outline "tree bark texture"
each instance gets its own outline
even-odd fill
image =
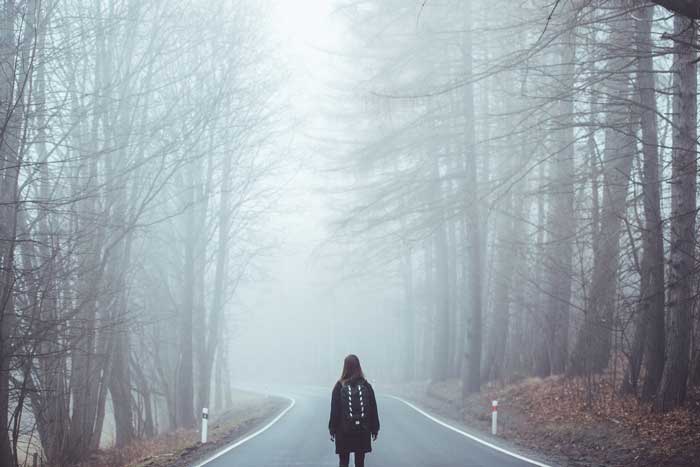
[[[570,5],[565,12],[567,19],[565,24],[566,32],[559,47],[561,82],[560,98],[557,108],[557,127],[555,132],[556,154],[552,161],[550,183],[552,190],[548,203],[549,209],[547,220],[547,245],[545,256],[548,266],[545,286],[546,290],[546,301],[545,336],[550,373],[560,374],[565,371],[569,348],[568,342],[573,271],[573,245],[576,228],[574,213],[574,152],[575,134],[573,92],[575,83],[576,45],[576,13]]]
[[[653,399],[662,375],[665,350],[664,271],[663,230],[660,201],[660,161],[658,147],[658,127],[656,119],[657,109],[651,31],[654,7],[646,7],[640,13],[641,18],[636,23],[636,38],[639,57],[637,74],[642,136],[644,229],[642,235],[642,248],[640,298],[640,304],[635,323],[635,332],[632,345],[630,363],[626,380],[630,390],[636,392],[639,380],[642,363],[646,358],[646,375],[643,382],[642,397],[647,400]]]
[[[687,393],[687,382],[689,374],[691,317],[694,298],[693,287],[695,267],[695,255],[696,241],[695,237],[697,157],[697,54],[695,49],[697,30],[693,21],[677,15],[674,21],[674,34],[676,41],[674,48],[674,132],[673,136],[671,238],[668,274],[667,331],[666,358],[659,389],[655,403],[657,410],[666,411],[684,404]]]

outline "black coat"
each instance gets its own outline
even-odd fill
[[[380,427],[376,399],[372,386],[365,380],[364,382],[369,391],[369,425],[370,431],[366,433],[344,433],[341,421],[341,382],[337,382],[332,392],[331,405],[329,424],[329,431],[332,436],[335,436],[335,445],[337,454],[353,452],[371,452],[371,442],[370,435],[376,435]]]

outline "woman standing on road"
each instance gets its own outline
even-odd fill
[[[345,358],[341,377],[333,389],[331,403],[329,426],[331,441],[335,441],[336,452],[340,459],[340,467],[349,467],[350,452],[354,453],[355,467],[364,467],[364,458],[366,453],[371,452],[371,443],[370,436],[376,441],[380,426],[375,395],[372,387],[364,377],[358,357],[352,354]]]

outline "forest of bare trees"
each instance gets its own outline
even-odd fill
[[[113,442],[117,446],[180,427],[193,427],[203,406],[227,407],[231,359],[221,342],[231,331],[223,312],[253,259],[266,244],[256,229],[258,217],[275,194],[263,181],[275,169],[273,157],[260,158],[278,124],[277,74],[263,58],[269,46],[256,4],[248,2],[188,2],[124,0],[13,0],[2,2],[0,34],[0,104],[2,111],[0,138],[0,256],[2,263],[0,286],[0,466],[21,464],[27,445],[41,447],[42,456],[52,467],[73,464],[101,445],[106,417],[114,420]]]
[[[683,406],[689,388],[700,384],[700,315],[697,310],[696,220],[698,30],[693,18],[699,17],[697,2],[605,0],[497,2],[434,0],[418,3],[399,1],[346,2],[338,9],[352,32],[353,53],[346,67],[356,69],[346,90],[360,105],[343,105],[336,116],[357,131],[358,141],[329,162],[343,179],[342,199],[352,198],[336,222],[337,238],[350,244],[362,261],[372,256],[375,267],[393,269],[401,294],[401,373],[404,380],[460,378],[464,397],[488,383],[507,383],[531,376],[559,375],[587,380],[589,401],[596,397],[596,381],[612,379],[619,392],[636,395],[660,412]]]
[[[381,382],[459,381],[463,399],[490,384],[501,385],[539,376],[584,381],[589,404],[594,404],[602,380],[660,414],[684,406],[691,390],[700,386],[700,326],[697,234],[699,3],[693,0],[360,0],[332,0],[332,17],[342,27],[341,50],[321,50],[333,63],[334,76],[312,105],[323,110],[313,152],[323,172],[329,236],[314,254],[341,259],[343,276],[362,277],[382,294],[381,313],[356,325],[378,341],[361,348],[381,371]],[[284,88],[287,59],[272,38],[268,0],[4,0],[0,10],[0,466],[26,466],[31,452],[51,467],[75,466],[105,444],[119,448],[175,430],[195,430],[202,407],[221,412],[230,407],[237,355],[233,354],[237,294],[273,243],[266,226],[282,193],[280,170],[294,158],[285,142],[297,122],[287,115],[291,91]],[[333,288],[328,303],[305,296],[309,316],[272,315],[282,331],[268,340],[298,344],[277,352],[266,373],[294,372],[294,383],[336,370],[336,343],[351,333],[342,327],[357,316],[343,311],[355,304]]]

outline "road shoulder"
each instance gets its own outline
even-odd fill
[[[201,445],[199,430],[183,430],[162,435],[150,440],[139,441],[132,446],[119,450],[114,449],[101,451],[99,459],[93,458],[89,466],[120,465],[127,467],[188,467],[199,464],[227,447],[266,426],[290,405],[289,399],[276,396],[236,390],[233,408],[218,416],[214,415],[210,418],[208,442]]]
[[[500,436],[493,436],[490,431],[491,423],[491,411],[490,404],[484,404],[483,413],[476,416],[472,410],[464,411],[455,401],[435,396],[430,383],[416,383],[416,384],[397,386],[392,385],[382,388],[385,394],[413,406],[425,416],[435,419],[461,432],[473,441],[487,446],[493,449],[523,460],[532,461],[534,466],[558,467],[571,465],[566,457],[550,453],[546,454],[536,451],[529,446],[518,443],[515,438]],[[482,411],[480,406],[477,411]]]
[[[543,379],[531,378],[512,385],[483,387],[482,393],[470,396],[463,405],[458,381],[454,380],[430,384],[426,382],[385,388],[386,392],[400,395],[428,412],[499,446],[505,446],[534,459],[546,458],[545,464],[571,467],[646,467],[650,466],[681,467],[695,466],[700,455],[700,404],[700,394],[693,396],[687,407],[670,414],[654,414],[634,398],[622,396],[611,389],[605,392],[588,408],[585,404],[585,391],[579,381],[557,377]],[[491,401],[495,399],[499,400],[498,411],[499,428],[497,437],[490,436],[491,418]]]

